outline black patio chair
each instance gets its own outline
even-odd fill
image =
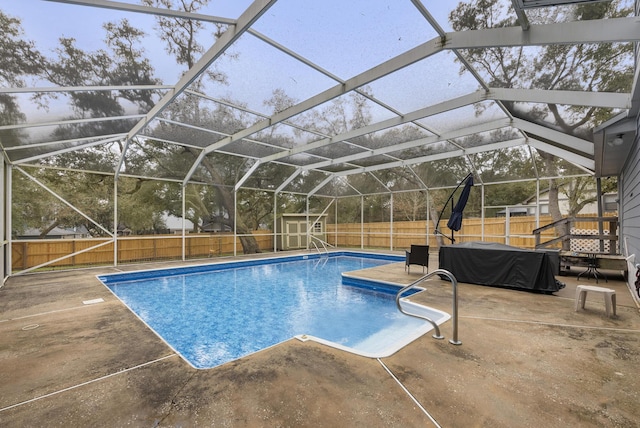
[[[410,251],[405,250],[406,255],[405,262],[405,270],[410,274],[410,264],[419,265],[423,267],[423,274],[426,266],[428,273],[429,251],[429,245],[411,245]]]

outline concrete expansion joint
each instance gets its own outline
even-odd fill
[[[167,355],[158,359],[127,368],[115,372],[110,374],[75,385],[56,391],[51,392],[31,399],[2,408],[0,408],[0,413],[5,411],[46,398],[51,397],[66,392],[91,384],[128,372],[150,365],[155,363],[178,355],[174,353],[173,354]]]
[[[424,407],[417,399],[404,385],[383,362],[380,358],[376,358],[376,359],[391,377],[402,389],[407,395],[420,409],[430,420],[437,428],[442,428],[435,419]]]

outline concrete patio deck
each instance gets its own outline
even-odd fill
[[[64,426],[69,427],[165,427],[218,426],[241,427],[432,427],[637,427],[640,419],[640,311],[618,272],[609,272],[609,282],[597,284],[617,290],[617,318],[606,318],[601,296],[589,296],[585,311],[574,311],[575,276],[557,277],[568,286],[552,295],[459,283],[459,346],[450,344],[452,321],[448,321],[440,327],[447,340],[434,340],[429,333],[388,358],[369,359],[308,341],[293,340],[209,370],[195,370],[152,332],[96,279],[96,274],[179,265],[174,264],[122,266],[11,277],[0,290],[0,427]],[[411,299],[451,313],[451,283],[435,279],[425,282],[426,290]],[[403,262],[359,274],[405,284],[422,275],[417,267],[411,275],[405,273]],[[83,305],[84,301],[102,298],[104,302]],[[582,278],[579,283],[595,285],[595,280]],[[430,261],[432,271],[437,265],[437,258]]]

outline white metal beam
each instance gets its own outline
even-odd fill
[[[566,22],[542,25],[531,25],[526,33],[519,27],[507,27],[446,33],[446,40],[442,46],[446,49],[466,49],[508,47],[552,45],[559,44],[612,43],[634,42],[640,40],[640,24],[635,17]]]
[[[592,3],[609,1],[611,0],[513,0],[514,6],[516,5],[522,9],[528,9],[550,7],[579,4],[584,3]]]
[[[335,176],[332,174],[327,177],[319,184],[314,188],[307,194],[307,198],[310,196],[314,195],[316,193],[323,187],[332,180]]]
[[[347,181],[346,180],[342,180],[343,183],[354,191],[358,195],[362,196],[363,194],[353,185]],[[377,176],[376,178],[375,175],[371,174],[372,177],[377,180]]]
[[[637,60],[636,63],[634,77],[631,92],[631,107],[628,113],[628,117],[637,117],[640,110],[640,65]]]
[[[518,22],[522,28],[523,31],[528,31],[530,24],[527,17],[525,12],[524,12],[522,4],[523,4],[523,0],[512,0],[512,5],[518,19]]]
[[[12,271],[11,262],[12,244],[11,231],[9,226],[11,223],[11,215],[10,213],[12,205],[11,191],[9,186],[11,186],[11,181],[8,177],[8,173],[11,169],[4,159],[0,159],[0,189],[3,189],[3,196],[0,202],[0,288],[2,288],[6,279]]]
[[[429,188],[420,176],[417,174],[412,166],[408,166],[406,167],[418,181],[422,189],[429,191]]]
[[[190,169],[185,176],[183,180],[183,187],[187,185],[187,184],[206,155],[205,151],[203,150],[202,149],[193,163]]]
[[[24,123],[0,126],[0,130],[21,129],[36,127],[56,126],[67,125],[90,123],[111,121],[143,118],[145,115],[137,114],[135,115],[116,116],[108,117],[88,118],[53,121],[46,122]],[[86,137],[89,138],[98,138],[101,136],[96,136],[94,137]]]
[[[568,105],[591,106],[595,107],[629,109],[631,106],[631,95],[626,93],[598,92],[594,92],[563,90],[516,89],[512,88],[493,88],[492,86],[487,94],[487,99],[506,101],[538,103]]]
[[[299,175],[302,171],[302,169],[297,169],[275,190],[275,194],[279,193]]]
[[[29,163],[30,162],[58,155],[92,147],[113,142],[122,139],[121,135],[89,143],[57,150],[49,152],[26,158],[22,158],[12,162],[17,165]]]
[[[103,0],[45,0],[52,2],[96,7],[115,10],[148,14],[161,16],[188,19],[216,23],[234,25],[236,21],[231,19],[201,14],[187,12],[162,8],[157,8],[153,7],[113,1]]]
[[[261,162],[257,160],[244,175],[240,180],[238,180],[234,187],[234,192],[237,192],[244,183],[255,171],[261,164]]]
[[[569,135],[563,132],[549,128],[518,118],[514,118],[513,122],[513,126],[523,130],[530,138],[541,137],[541,138],[556,142],[560,145],[583,153],[592,159],[594,155],[594,144],[593,142]]]
[[[124,133],[117,134],[111,134],[94,137],[84,137],[65,140],[59,140],[51,141],[40,143],[34,143],[22,145],[6,147],[3,147],[3,150],[7,152],[18,150],[28,150],[33,148],[53,146],[61,144],[75,144],[80,142],[84,142],[90,140],[102,139],[103,143],[107,139],[118,138],[122,138],[127,135]]]
[[[114,91],[137,90],[166,90],[173,89],[173,85],[118,85],[114,86],[71,86],[49,87],[6,87],[0,88],[0,93],[40,93],[63,92],[95,92]]]
[[[199,150],[202,150],[202,147],[198,146],[197,145],[188,143],[180,142],[173,140],[162,138],[155,136],[140,135],[136,138],[139,140],[142,139],[161,142],[169,144],[178,146],[191,148]]]
[[[595,160],[579,155],[575,153],[550,144],[529,136],[528,141],[530,146],[566,160],[577,165],[579,165],[591,171],[595,171]]]

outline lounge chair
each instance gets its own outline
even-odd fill
[[[411,245],[410,251],[405,250],[406,255],[405,262],[405,270],[410,274],[410,264],[419,265],[423,267],[423,274],[426,266],[428,273],[429,251],[429,245]]]

